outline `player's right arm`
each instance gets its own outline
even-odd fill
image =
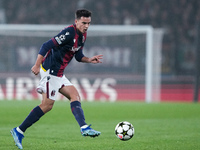
[[[50,40],[44,43],[41,47],[35,63],[34,65],[31,69],[32,73],[36,75],[40,72],[40,66],[42,63],[44,57],[49,50],[55,46],[54,42],[53,42],[51,38]]]
[[[44,57],[45,56],[43,56],[40,54],[38,54],[35,64],[31,69],[32,73],[36,75],[40,72],[40,64],[41,64]]]

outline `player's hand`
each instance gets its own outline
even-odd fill
[[[32,73],[36,75],[38,75],[40,71],[40,66],[38,66],[34,65],[31,69]]]
[[[99,60],[103,58],[103,55],[97,55],[92,57],[90,59],[89,57],[89,62],[92,63],[96,64],[97,63],[103,63]]]

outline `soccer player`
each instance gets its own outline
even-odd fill
[[[71,110],[74,116],[80,127],[81,134],[84,136],[96,137],[102,134],[98,131],[93,130],[90,126],[86,124],[84,114],[81,106],[81,102],[80,97],[78,92],[71,82],[63,74],[64,70],[73,58],[74,56],[77,61],[87,63],[102,63],[101,60],[104,55],[97,55],[89,58],[89,57],[84,56],[83,51],[84,44],[86,40],[87,31],[91,21],[91,12],[85,9],[81,9],[76,11],[75,16],[75,23],[62,30],[59,34],[49,40],[42,45],[38,54],[35,64],[30,71],[36,75],[40,73],[41,79],[37,88],[38,93],[42,94],[42,101],[40,105],[35,107],[21,124],[17,127],[12,129],[11,133],[14,139],[16,146],[20,149],[22,149],[22,140],[24,137],[24,133],[26,130],[28,128],[40,119],[43,115],[51,110],[57,97],[58,91],[70,100]]]

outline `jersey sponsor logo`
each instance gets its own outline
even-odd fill
[[[55,37],[55,41],[56,40],[58,44],[62,44],[61,40],[57,37]]]
[[[77,47],[77,49],[74,45],[71,50],[71,51],[75,52],[79,50],[81,47],[82,46]]]

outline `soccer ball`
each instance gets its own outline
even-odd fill
[[[124,121],[119,123],[118,123],[115,128],[115,133],[117,137],[118,138],[123,141],[126,141],[132,138],[134,134],[134,128],[132,124],[126,121]]]

